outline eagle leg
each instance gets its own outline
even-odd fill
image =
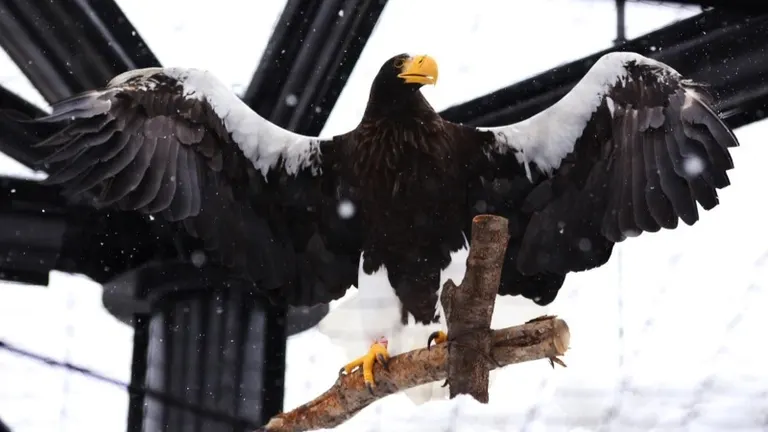
[[[365,384],[371,394],[373,394],[373,389],[376,385],[373,370],[375,363],[378,362],[384,369],[388,371],[389,355],[387,347],[388,343],[387,339],[382,337],[373,343],[367,353],[344,366],[340,370],[339,374],[348,374],[359,368],[362,369]]]
[[[447,334],[445,332],[441,331],[437,331],[432,333],[431,333],[429,337],[428,338],[427,345],[428,351],[431,347],[432,341],[436,344],[447,342],[448,338]]]

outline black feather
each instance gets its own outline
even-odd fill
[[[649,208],[646,199],[646,188],[650,181],[647,176],[647,171],[646,161],[648,160],[646,153],[650,150],[645,146],[644,131],[636,131],[628,137],[627,146],[632,157],[631,170],[632,174],[631,179],[631,197],[633,204],[634,218],[637,228],[642,231],[653,232],[659,231],[661,227],[656,221]]]
[[[123,198],[126,194],[130,192],[126,187],[130,180],[128,179],[118,182],[117,179],[121,177],[121,174],[131,176],[129,170],[126,174],[126,168],[133,163],[135,157],[141,150],[145,140],[143,135],[138,134],[131,136],[125,148],[113,158],[103,163],[106,172],[111,179],[106,185],[100,200],[103,205],[111,205]]]
[[[151,203],[147,205],[147,211],[150,213],[162,212],[167,210],[173,200],[176,189],[177,160],[180,147],[177,141],[174,139],[165,141],[168,149],[166,167],[162,179],[160,188],[156,196]]]
[[[155,138],[147,138],[147,144],[150,140],[155,142],[155,149],[150,162],[151,169],[147,169],[145,176],[139,185],[134,191],[130,193],[127,199],[126,208],[134,210],[143,209],[156,197],[161,185],[164,174],[167,168],[169,147],[168,140]]]
[[[189,217],[191,210],[191,198],[192,192],[189,170],[195,167],[189,167],[187,155],[189,151],[188,147],[180,146],[177,155],[176,170],[176,188],[173,199],[169,208],[168,218],[172,221],[177,221]]]
[[[120,207],[125,210],[133,210],[133,206],[129,200],[122,200],[129,194],[135,190],[143,180],[155,152],[157,144],[157,140],[153,138],[143,137],[142,144],[134,159],[115,176],[109,189],[113,192],[113,201],[121,200]]]

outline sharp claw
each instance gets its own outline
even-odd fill
[[[432,342],[436,344],[442,343],[447,341],[447,338],[445,334],[441,331],[435,331],[429,335],[427,346],[428,350],[432,349],[431,348]]]
[[[374,374],[374,370],[375,363],[379,363],[385,371],[389,372],[389,363],[390,359],[387,350],[387,340],[382,338],[374,343],[366,354],[359,358],[354,360],[343,367],[339,371],[339,375],[347,375],[361,370],[366,387],[371,394],[373,394],[373,389],[376,385]]]
[[[427,345],[428,350],[432,349],[431,348],[432,342],[436,340],[438,338],[439,334],[439,332],[434,332],[429,335]]]
[[[563,367],[567,367],[567,366],[560,358],[556,357],[549,357],[548,359],[553,369],[555,368],[555,364],[557,364]]]
[[[380,363],[385,371],[389,372],[389,359],[382,354],[378,354],[377,357],[378,362]]]

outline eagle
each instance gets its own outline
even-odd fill
[[[39,139],[35,146],[45,150],[39,165],[51,173],[43,183],[60,185],[66,194],[92,193],[98,205],[145,214],[199,239],[212,259],[276,304],[313,305],[341,298],[350,286],[379,299],[348,324],[367,336],[369,351],[342,368],[343,374],[362,369],[366,385],[375,386],[374,363],[387,364],[389,342],[403,327],[433,328],[419,344],[447,341],[439,297],[442,277],[467,249],[472,217],[490,213],[508,218],[510,236],[498,295],[518,296],[546,306],[555,299],[568,274],[600,267],[607,262],[616,243],[643,233],[676,228],[680,220],[691,226],[699,219],[699,207],[708,211],[719,204],[717,190],[729,185],[728,171],[734,167],[729,150],[739,142],[718,115],[705,85],[687,79],[665,64],[632,52],[615,52],[603,55],[561,100],[536,115],[516,123],[491,127],[473,127],[444,120],[422,95],[421,87],[437,83],[437,60],[427,55],[399,54],[385,61],[373,79],[366,108],[356,128],[328,139],[291,132],[261,117],[208,71],[184,68],[145,68],[120,74],[102,88],[85,92],[53,104],[51,114],[24,122]],[[462,279],[461,269],[450,276]]]

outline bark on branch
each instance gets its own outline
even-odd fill
[[[508,221],[504,217],[485,215],[480,215],[473,218],[471,247],[467,262],[464,280],[457,286],[450,279],[444,285],[441,298],[446,320],[449,340],[448,346],[449,352],[447,370],[447,380],[452,398],[459,394],[469,394],[481,403],[488,403],[489,374],[492,361],[491,344],[491,321],[502,272],[503,264],[508,241]]]
[[[261,428],[256,432],[301,432],[338,426],[364,408],[378,399],[418,385],[445,379],[447,375],[447,366],[448,354],[446,344],[439,344],[428,350],[426,348],[415,350],[392,357],[387,371],[377,364],[374,371],[377,383],[372,394],[367,391],[361,372],[340,376],[332,387],[314,400],[293,410],[273,417],[268,424]],[[563,355],[569,346],[570,334],[567,324],[562,320],[548,315],[522,325],[491,331],[492,348],[491,353],[494,358],[501,366]],[[495,369],[497,365],[491,364],[490,369]]]
[[[451,397],[463,393],[469,394],[481,402],[487,402],[489,371],[505,365],[546,358],[552,360],[566,352],[571,334],[565,321],[549,316],[538,318],[523,325],[492,331],[490,325],[508,240],[508,221],[498,216],[480,215],[473,220],[472,241],[465,277],[459,287],[449,280],[445,285],[441,297],[448,327],[448,342],[402,354],[391,358],[387,371],[376,363],[374,371],[377,384],[372,393],[367,390],[360,372],[341,376],[331,388],[314,400],[291,411],[277,415],[256,432],[299,432],[336,427],[379,398],[426,383],[447,379]]]

